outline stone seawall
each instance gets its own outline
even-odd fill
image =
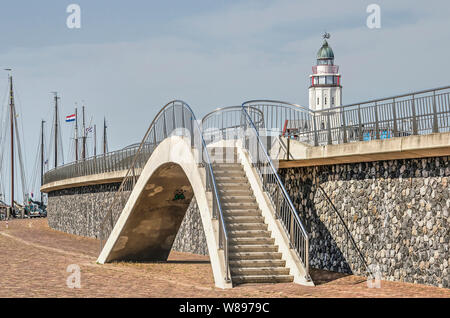
[[[347,273],[367,275],[367,267],[373,274],[381,273],[381,279],[418,283],[450,288],[449,280],[450,168],[450,157],[436,157],[425,159],[408,159],[299,168],[280,169],[280,175],[310,235],[310,261],[311,267]],[[100,221],[105,213],[119,184],[90,186],[56,191],[49,193],[48,216],[51,228],[78,235],[96,237]],[[207,245],[197,205],[194,198],[187,211],[173,245],[173,250],[207,255]]]
[[[173,245],[172,250],[183,252],[186,252],[203,255],[208,255],[208,250],[203,226],[200,214],[195,197],[194,197],[191,202],[178,232]]]
[[[49,193],[48,198],[48,222],[50,227],[57,230],[81,236],[97,238],[99,234],[100,224],[113,201],[114,194],[118,190],[120,183],[86,186],[54,191]],[[175,240],[172,250],[199,254],[204,255],[208,254],[206,241],[199,213],[195,199],[193,199],[187,211]],[[121,210],[123,206],[117,208]]]
[[[382,279],[426,284],[449,288],[449,260],[450,160],[448,156],[424,159],[412,159],[298,168],[280,169],[280,174],[291,197],[310,235],[310,263],[312,267],[342,272],[366,275],[366,263],[372,272],[381,274]],[[352,243],[352,239],[356,244],[356,248]]]

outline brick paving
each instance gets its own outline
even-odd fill
[[[212,271],[207,257],[186,253],[172,252],[167,263],[116,263],[101,265],[96,263],[99,247],[98,240],[80,237],[56,231],[49,228],[46,219],[10,220],[8,230],[4,221],[0,223],[0,267],[2,271],[0,278],[0,297],[222,297],[376,297],[450,297],[450,289],[446,289],[416,284],[385,281],[381,281],[381,288],[368,288],[365,279],[362,277],[315,270],[311,274],[317,286],[309,287],[294,284],[251,284],[241,285],[229,290],[222,290],[214,287]],[[71,274],[66,271],[69,264],[78,264],[81,269],[81,289],[71,289],[66,286],[66,279]]]

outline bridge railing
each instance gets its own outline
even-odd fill
[[[268,100],[256,100],[243,103],[250,108],[249,113],[257,127],[264,127],[273,134],[283,135],[315,146],[329,144],[334,144],[415,135],[420,135],[450,131],[450,86],[421,91],[359,103],[326,109],[319,111],[312,111],[305,107],[280,101]],[[47,172],[43,179],[44,184],[75,177],[80,177],[95,174],[126,170],[130,167],[132,159],[140,147],[135,146],[104,154],[102,154],[60,166]],[[209,141],[217,135],[213,130],[220,130],[222,134],[234,135],[241,125],[235,111],[228,106],[220,114],[216,111],[210,113],[203,118],[204,132],[205,139]]]
[[[264,141],[268,128],[263,126],[257,127],[249,114],[249,106],[243,104],[241,111],[241,120],[243,132],[242,135],[242,142],[243,146],[248,152],[251,158],[252,163],[258,174],[263,186],[263,190],[268,194],[275,211],[275,217],[280,220],[285,232],[289,239],[291,248],[293,248],[304,265],[307,277],[309,277],[309,236],[287,192],[275,166],[268,152],[268,148]],[[270,122],[265,121],[270,127]]]
[[[107,211],[100,225],[99,235],[101,248],[102,250],[115,225],[137,181],[139,168],[143,168],[153,152],[160,143],[168,137],[177,135],[189,137],[192,149],[196,151],[197,155],[198,165],[205,168],[206,176],[206,190],[212,192],[212,218],[217,219],[219,224],[219,249],[223,249],[225,261],[225,280],[230,282],[230,277],[228,257],[228,236],[222,211],[220,199],[210,158],[202,132],[193,112],[189,105],[182,101],[176,100],[170,102],[163,107],[155,117],[148,129],[138,148],[135,152],[126,174]]]
[[[205,141],[209,144],[221,140],[240,139],[242,128],[242,106],[238,106],[231,106],[218,108],[204,116],[202,120],[202,130]],[[264,113],[258,109],[249,107],[248,112],[257,127],[264,127]]]
[[[292,203],[288,194],[267,151],[268,148],[266,142],[270,137],[266,139],[268,130],[272,127],[276,125],[277,116],[269,117],[273,122],[267,120],[264,111],[268,109],[247,106],[235,106],[219,108],[203,117],[202,124],[202,129],[207,142],[211,143],[223,140],[242,140],[243,146],[249,154],[253,166],[256,170],[263,185],[263,189],[268,195],[275,210],[275,216],[281,221],[286,233],[290,240],[290,244],[297,254],[304,265],[306,271],[309,277],[309,238],[296,210]]]
[[[135,146],[111,152],[90,157],[59,166],[45,173],[43,180],[43,184],[54,182],[71,178],[80,177],[96,174],[127,170],[131,164],[133,158],[140,146]]]
[[[267,100],[257,100],[249,101],[243,104],[262,110],[264,116],[265,127],[284,135],[315,146],[327,144],[338,144],[342,143],[416,135],[422,135],[450,131],[450,86],[420,91],[401,95],[342,106],[329,108],[324,110],[314,111],[299,105],[279,101]]]

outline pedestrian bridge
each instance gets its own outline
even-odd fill
[[[313,285],[309,275],[309,236],[277,172],[278,166],[291,162],[301,164],[306,149],[311,152],[351,145],[370,144],[434,136],[435,151],[448,152],[448,133],[450,129],[450,86],[314,112],[298,105],[275,101],[250,101],[238,106],[217,109],[198,121],[189,105],[182,101],[173,101],[164,106],[153,120],[139,146],[109,153],[59,167],[46,173],[42,191],[47,192],[64,188],[104,182],[104,180],[119,181],[121,184],[102,221],[99,233],[102,247],[98,263],[124,260],[131,261],[162,261],[166,260],[190,200],[196,197],[205,234],[216,286],[226,288],[245,282],[294,282],[307,285]]]

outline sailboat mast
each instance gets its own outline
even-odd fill
[[[78,120],[77,107],[75,107],[75,140],[75,161],[78,161],[78,153],[79,155],[78,146]]]
[[[82,127],[83,131],[82,144],[82,158],[83,160],[86,159],[86,135],[85,118],[85,106],[82,106]]]
[[[96,126],[94,123],[94,156],[98,155],[97,154],[97,139],[96,130]]]
[[[106,147],[107,149],[107,133],[106,118],[104,118],[103,136],[103,154],[106,154],[107,150]]]
[[[57,92],[54,92],[55,108],[55,134],[54,138],[55,146],[55,155],[54,168],[56,168],[58,163],[58,99]]]
[[[40,146],[41,154],[41,187],[43,184],[44,166],[44,125],[45,121],[43,119],[41,122],[41,148]],[[41,191],[40,195],[41,199],[41,203],[43,203],[43,194]]]
[[[13,83],[13,79],[11,74],[9,75],[10,89],[10,122],[11,132],[10,130],[11,138],[11,213],[14,209],[14,156],[14,102]]]

